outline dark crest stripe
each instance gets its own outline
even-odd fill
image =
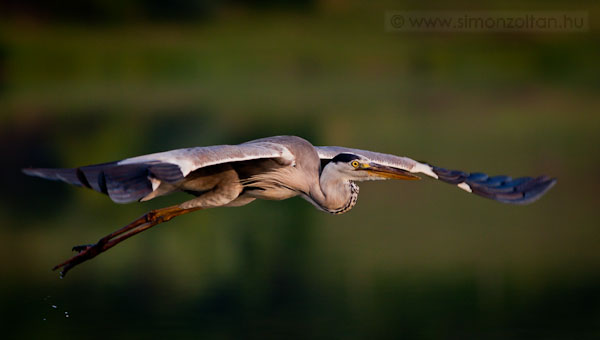
[[[341,153],[337,155],[330,161],[334,163],[341,162],[346,163],[356,159],[359,159],[360,157],[354,154],[348,153]]]

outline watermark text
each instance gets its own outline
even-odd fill
[[[589,31],[588,11],[583,11],[385,11],[385,29],[389,32],[585,32]]]

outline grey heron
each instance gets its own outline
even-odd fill
[[[556,183],[556,179],[545,176],[513,178],[506,176],[490,177],[482,173],[470,173],[437,167],[408,158],[364,150],[334,146],[315,147],[305,139],[294,136],[274,136],[251,141],[237,145],[222,145],[181,149],[145,155],[108,163],[64,169],[36,168],[23,169],[25,174],[85,187],[107,195],[116,203],[127,203],[137,201],[146,201],[178,191],[189,193],[194,197],[178,205],[152,210],[124,227],[102,238],[95,244],[77,246],[72,249],[78,253],[52,270],[62,268],[61,275],[65,275],[71,268],[96,256],[132,236],[177,216],[198,210],[217,207],[237,207],[245,205],[256,199],[279,200],[300,196],[322,211],[334,214],[342,214],[352,209],[357,201],[359,189],[355,182],[360,181],[392,179],[410,180],[421,179],[415,174],[420,174],[452,184],[470,193],[505,203],[528,204],[538,199]]]

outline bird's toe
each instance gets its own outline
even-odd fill
[[[94,246],[96,244],[86,244],[84,245],[78,245],[73,247],[72,250],[72,251],[76,251],[80,253]]]

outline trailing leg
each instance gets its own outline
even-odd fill
[[[79,253],[62,263],[53,267],[53,271],[62,267],[61,275],[64,277],[68,271],[77,265],[93,258],[128,238],[159,224],[170,220],[175,217],[194,211],[201,209],[200,207],[186,208],[182,208],[179,206],[173,206],[154,210],[149,212],[122,228],[100,239],[96,244],[77,246],[73,247],[73,251],[78,251]]]

